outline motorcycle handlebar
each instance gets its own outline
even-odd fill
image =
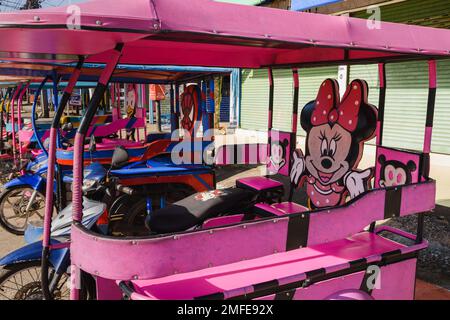
[[[117,185],[116,186],[116,190],[123,193],[130,195],[133,195],[135,193],[133,189],[129,187],[124,186],[120,184],[119,184]]]

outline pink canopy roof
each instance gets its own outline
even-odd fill
[[[89,55],[89,62],[106,62],[110,56],[108,52],[119,42],[126,43],[120,63],[151,64],[191,65],[254,68],[271,65],[300,65],[389,60],[415,58],[431,56],[450,56],[450,30],[381,22],[380,28],[371,28],[366,20],[339,16],[331,16],[258,7],[236,5],[205,0],[95,0],[74,6],[0,14],[0,58],[18,61],[74,61],[77,55]],[[77,21],[77,17],[72,15],[80,10],[79,29],[68,29],[67,25]]]

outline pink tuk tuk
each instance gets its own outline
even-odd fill
[[[73,216],[71,242],[64,245],[71,249],[71,299],[77,299],[87,276],[95,279],[96,299],[135,299],[139,300],[186,299],[413,299],[418,252],[428,246],[422,236],[424,212],[434,209],[436,183],[429,176],[433,115],[437,84],[436,59],[450,57],[450,31],[391,23],[381,23],[379,29],[368,29],[365,20],[236,5],[204,0],[139,0],[131,2],[98,0],[80,4],[81,19],[78,28],[66,28],[67,15],[65,7],[0,15],[2,21],[0,50],[4,58],[37,63],[50,60],[73,61],[83,54],[88,62],[107,64],[76,135],[74,151]],[[236,188],[200,193],[164,209],[167,216],[159,215],[161,222],[178,224],[186,212],[201,222],[182,231],[151,232],[147,237],[116,238],[99,234],[82,227],[83,144],[89,125],[118,61],[130,64],[157,64],[251,68],[267,68],[269,72],[269,103],[269,122],[268,171],[292,177],[291,195],[299,184],[305,184],[309,200],[308,207],[259,195],[282,190],[281,186],[269,176],[238,180]],[[423,152],[384,147],[382,141],[386,87],[385,64],[404,60],[429,60],[429,95]],[[298,97],[302,94],[297,74],[305,67],[362,63],[379,63],[380,91],[378,109],[367,101],[368,85],[363,79],[352,80],[341,100],[337,81],[324,78],[316,99],[305,106],[298,115]],[[271,70],[275,68],[292,68],[294,80],[293,119],[291,133],[273,129],[273,80]],[[389,227],[376,227],[375,222],[393,217],[401,217],[418,214],[417,235]],[[376,167],[362,171],[357,168],[362,155],[364,142],[377,136]],[[307,134],[306,150],[296,150],[295,140],[299,118]],[[244,192],[258,201],[244,210],[237,200]],[[27,39],[39,34],[43,40],[38,43],[16,41],[18,32]],[[393,234],[406,240],[400,243],[390,239],[385,234]],[[148,226],[156,225],[157,211]]]

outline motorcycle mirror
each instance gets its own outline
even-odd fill
[[[112,162],[111,165],[116,168],[121,166],[127,163],[129,158],[128,154],[126,150],[123,146],[117,146],[114,151],[112,158]]]

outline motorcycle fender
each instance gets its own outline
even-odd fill
[[[18,186],[25,186],[30,187],[35,190],[37,190],[42,193],[45,193],[45,184],[46,182],[41,176],[37,175],[26,174],[24,175],[19,177],[12,180],[4,185],[5,190],[6,189]]]
[[[0,266],[6,266],[19,263],[33,261],[37,261],[41,260],[42,252],[42,241],[38,241],[31,244],[26,245],[16,250],[11,252],[2,258],[0,260]],[[49,260],[52,266],[54,266],[57,270],[61,268],[67,268],[69,264],[65,265],[64,262],[70,258],[69,251],[66,247],[62,249],[51,250],[50,258]],[[52,240],[52,245],[59,242],[55,240]]]

